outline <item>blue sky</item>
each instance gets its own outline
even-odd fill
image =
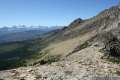
[[[30,26],[31,25],[35,25],[50,26],[67,25],[73,20],[79,17],[84,19],[89,18],[96,15],[97,14],[103,10],[117,4],[120,0],[0,0],[0,27],[5,26],[19,25],[22,24]]]

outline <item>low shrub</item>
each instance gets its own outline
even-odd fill
[[[52,62],[56,62],[60,60],[60,55],[54,55],[56,56],[48,55],[46,56],[41,60],[38,62],[42,65],[47,64],[51,64]]]
[[[120,57],[120,40],[119,40],[117,35],[113,34],[113,32],[111,31],[109,32],[107,32],[102,35],[103,41],[105,48],[105,50],[109,53],[106,53],[110,56],[116,57]]]

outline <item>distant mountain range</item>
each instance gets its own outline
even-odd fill
[[[63,26],[55,26],[51,27],[43,26],[33,26],[29,27],[24,25],[20,25],[20,26],[6,27],[4,27],[0,28],[0,43],[12,42],[19,41],[28,40],[38,38],[40,38],[43,34],[53,30],[61,28]]]

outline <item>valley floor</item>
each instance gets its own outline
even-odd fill
[[[101,58],[103,55],[104,54],[99,51],[101,48],[101,47],[90,46],[90,47],[84,49],[73,54],[58,62],[55,62],[49,65],[39,65],[27,67],[23,67],[15,69],[3,71],[0,71],[0,79],[7,80],[94,80],[93,77],[98,76],[115,76],[119,76],[117,72],[119,71],[120,67],[120,65],[116,64],[113,63],[102,59]],[[120,78],[118,79],[119,80]]]

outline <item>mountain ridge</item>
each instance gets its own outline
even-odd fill
[[[86,20],[83,20],[79,18],[75,20],[69,25],[61,29],[54,30],[47,33],[46,33],[44,37],[40,39],[36,39],[31,41],[27,41],[22,45],[28,46],[20,49],[22,49],[29,50],[26,52],[33,51],[32,56],[33,57],[29,56],[30,57],[26,60],[26,64],[28,61],[27,67],[21,67],[13,69],[0,71],[0,74],[4,76],[0,76],[1,79],[12,80],[20,80],[18,79],[27,80],[77,80],[90,80],[94,78],[96,76],[108,76],[110,75],[119,77],[120,76],[119,72],[120,72],[119,68],[120,68],[119,62],[120,62],[119,58],[114,57],[110,55],[109,55],[107,59],[105,55],[111,54],[111,52],[115,52],[114,55],[118,50],[119,52],[119,46],[115,43],[119,43],[119,39],[120,29],[119,30],[120,22],[120,7],[118,6],[114,6],[110,8],[103,11],[99,14],[98,15]],[[107,39],[108,45],[104,44],[102,40],[103,38]],[[107,33],[113,34],[109,36],[113,39],[111,39],[107,38],[109,34]],[[106,51],[105,50],[106,46],[108,48],[108,52]],[[115,63],[116,59],[118,60],[117,62],[118,64]],[[35,51],[36,55],[33,55]],[[14,46],[13,48],[12,47],[14,53]]]

